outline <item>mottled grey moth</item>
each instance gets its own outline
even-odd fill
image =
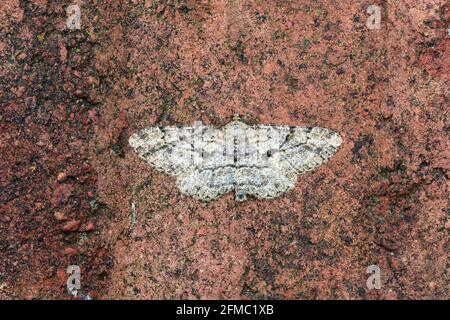
[[[272,199],[280,196],[294,187],[299,174],[312,170],[328,160],[338,149],[342,142],[341,136],[328,129],[317,127],[298,127],[263,125],[250,126],[237,119],[220,128],[204,125],[200,121],[189,127],[149,127],[141,130],[131,136],[129,142],[139,156],[157,170],[177,177],[177,185],[183,193],[205,201],[209,201],[234,190],[236,201],[245,201],[248,195],[263,199]]]

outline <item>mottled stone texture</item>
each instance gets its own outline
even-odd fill
[[[84,291],[95,297],[145,299],[167,298],[408,299],[450,298],[448,279],[448,236],[450,225],[448,198],[449,140],[448,98],[449,62],[449,5],[442,0],[391,1],[82,1],[83,30],[75,32],[64,31],[65,7],[70,1],[35,1],[31,4],[12,0],[3,0],[0,6],[0,73],[0,116],[2,135],[0,142],[0,298],[66,298],[64,269],[69,263],[82,266]],[[344,143],[328,164],[300,177],[295,188],[279,199],[235,202],[232,193],[207,204],[183,195],[176,189],[176,180],[154,170],[139,159],[126,142],[133,132],[148,126],[188,125],[198,121],[216,126],[227,124],[236,112],[249,124],[274,123],[279,125],[324,127],[339,133]],[[378,2],[382,10],[382,30],[366,29],[366,7]],[[366,268],[375,263],[381,268],[382,290],[371,291],[366,288]],[[64,233],[65,224],[79,222],[79,229]]]
[[[100,238],[100,232],[104,227],[100,204],[97,199],[97,173],[92,165],[91,146],[99,108],[97,97],[100,89],[90,81],[98,78],[93,54],[97,46],[95,36],[100,30],[96,29],[94,17],[83,24],[87,28],[82,32],[71,33],[65,30],[65,7],[72,1],[34,1],[0,0],[0,253],[0,299],[35,298],[70,298],[65,289],[67,277],[65,270],[70,264],[79,264],[83,275],[83,292],[95,298],[106,295],[109,270],[114,265],[109,245]],[[84,14],[95,16],[95,5],[85,6]]]

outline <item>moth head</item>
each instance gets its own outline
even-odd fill
[[[235,195],[235,200],[239,202],[245,201],[247,198],[247,197],[245,193],[241,191],[237,191]]]

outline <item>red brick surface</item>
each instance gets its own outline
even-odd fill
[[[368,30],[366,26],[368,1],[82,1],[82,31],[67,31],[65,25],[67,1],[32,1],[4,0],[0,6],[0,152],[0,299],[33,298],[70,298],[65,288],[67,265],[76,264],[82,268],[82,292],[96,298],[120,298],[143,299],[179,298],[380,299],[448,299],[448,180],[449,158],[448,80],[449,68],[448,4],[443,0],[379,2],[382,12],[381,30]],[[144,127],[158,125],[186,125],[201,120],[206,124],[224,125],[237,113],[248,123],[317,126],[333,129],[344,138],[341,148],[328,164],[299,177],[296,188],[277,200],[236,202],[232,193],[207,204],[179,194],[173,177],[158,173],[139,159],[126,142],[131,134]],[[366,268],[374,263],[381,268],[382,290],[368,290]],[[132,203],[137,215],[133,221]]]

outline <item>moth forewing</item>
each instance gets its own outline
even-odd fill
[[[214,169],[221,165],[232,165],[233,162],[228,162],[225,152],[225,137],[224,133],[220,130],[213,128],[206,128],[203,134],[201,155],[202,161],[201,168],[209,168]]]
[[[154,128],[146,128],[139,131],[132,135],[129,140],[129,144],[134,148],[138,155],[142,157],[146,154],[155,150],[161,147],[165,144],[164,133],[158,128]]]

